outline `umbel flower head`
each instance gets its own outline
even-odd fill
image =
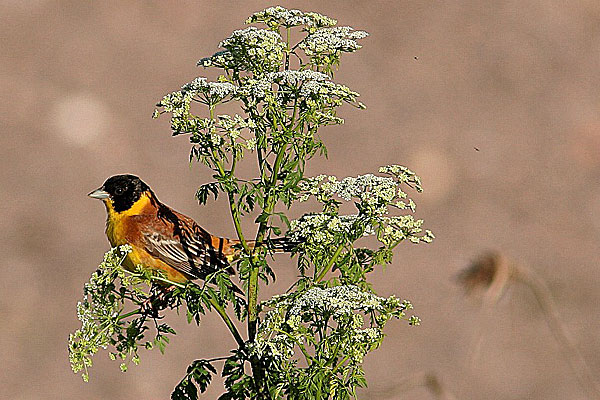
[[[413,200],[407,198],[407,194],[403,189],[404,185],[415,188],[417,191],[421,191],[420,179],[409,169],[396,165],[381,167],[379,171],[391,176],[381,176],[367,174],[356,177],[349,177],[339,180],[334,176],[319,175],[313,178],[308,178],[300,184],[299,201],[305,201],[312,197],[324,205],[324,212],[308,214],[292,222],[290,236],[296,240],[304,239],[313,244],[330,245],[337,242],[343,237],[353,242],[362,236],[375,235],[385,246],[392,246],[405,239],[415,243],[424,242],[431,242],[434,237],[428,229],[421,235],[423,220],[415,220],[411,214],[397,216],[389,215],[391,209],[408,210],[414,212],[416,206]],[[340,200],[354,203],[357,209],[357,214],[338,215]]]
[[[356,41],[368,37],[368,33],[363,31],[357,31],[347,25],[340,27],[334,27],[321,29],[317,30],[303,41],[299,45],[309,57],[322,57],[336,53],[347,52],[354,52],[363,47]]]
[[[214,54],[213,56],[201,59],[198,63],[199,66],[210,67],[216,67],[236,72],[245,71],[249,71],[256,75],[260,75],[278,70],[280,66],[286,46],[281,37],[278,33],[271,30],[248,27],[248,28],[234,31],[230,36],[222,41],[219,46],[226,50]]]
[[[282,26],[286,28],[290,28],[300,26],[304,26],[308,32],[313,32],[317,29],[331,27],[337,24],[336,20],[321,14],[313,12],[306,12],[296,9],[289,9],[279,6],[275,6],[256,13],[247,19],[247,24],[261,22],[274,30]]]
[[[349,362],[360,364],[365,354],[379,345],[384,336],[382,329],[390,318],[407,319],[411,325],[419,325],[420,319],[415,316],[406,317],[406,312],[412,308],[411,302],[391,296],[387,298],[381,297],[353,285],[343,285],[326,288],[314,287],[300,294],[276,296],[263,305],[272,308],[266,315],[259,328],[259,334],[254,344],[254,350],[260,356],[270,356],[283,359],[293,357],[297,348],[303,348],[302,343],[310,343],[317,333],[327,341],[327,356],[334,358],[339,354],[350,355]],[[330,323],[322,324],[330,319]]]
[[[228,97],[234,95],[236,91],[236,87],[232,84],[228,82],[210,82],[204,77],[199,77],[188,83],[182,86],[182,93],[191,95],[192,97],[197,96],[198,100],[209,106],[220,103],[221,102]]]

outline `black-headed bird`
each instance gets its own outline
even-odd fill
[[[200,226],[191,218],[176,211],[160,202],[150,187],[135,175],[118,175],[108,178],[100,188],[89,193],[90,197],[102,200],[107,210],[106,234],[112,247],[128,244],[133,248],[124,261],[123,266],[133,272],[137,265],[154,270],[163,270],[166,279],[178,283],[182,283],[195,279],[205,279],[207,275],[222,269],[233,275],[234,271],[230,263],[240,255],[239,240],[220,237],[211,234]],[[272,240],[274,251],[291,251],[294,245],[287,238],[283,237]],[[247,241],[250,248],[254,246],[254,241]]]

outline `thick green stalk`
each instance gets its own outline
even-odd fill
[[[327,273],[332,267],[339,256],[343,250],[344,246],[343,244],[340,244],[334,253],[332,257],[328,263],[318,275],[315,279],[315,282],[319,282],[324,278]]]
[[[274,192],[278,177],[278,173],[288,145],[283,144],[278,153],[273,167],[273,171],[267,192],[267,196],[265,200],[265,206],[263,213],[267,218],[260,223],[257,234],[253,251],[252,264],[248,284],[248,331],[250,340],[254,340],[256,333],[256,324],[258,316],[257,304],[258,296],[258,284],[259,268],[256,264],[257,259],[256,250],[261,246],[266,234],[268,225],[268,215],[272,213],[276,203]]]
[[[334,375],[339,368],[350,358],[350,355],[347,355],[332,369],[331,374]]]
[[[256,252],[261,246],[268,230],[268,218],[273,211],[277,202],[275,190],[277,183],[280,168],[285,158],[288,143],[282,143],[278,152],[273,166],[270,182],[265,179],[265,165],[266,160],[262,157],[262,153],[258,151],[259,168],[261,173],[261,178],[265,186],[265,192],[266,196],[263,211],[264,220],[259,224],[253,250],[252,248],[251,268],[248,283],[248,332],[249,340],[252,341],[256,338],[258,314],[258,291],[259,287],[258,283],[259,273],[258,257]],[[267,399],[269,394],[264,391],[264,371],[258,360],[254,355],[251,359],[251,366],[257,391],[263,398]],[[272,129],[277,130],[278,128],[275,113],[271,121]],[[296,116],[296,103],[295,105],[292,120],[287,130],[293,127]]]
[[[256,336],[256,328],[258,313],[257,309],[258,287],[258,282],[259,268],[253,265],[249,275],[248,288],[248,333],[250,340],[254,340]]]
[[[253,250],[252,268],[250,274],[248,284],[248,331],[250,340],[253,340],[256,334],[256,323],[258,315],[257,305],[258,299],[258,284],[259,268],[255,265],[256,257],[255,252],[261,246],[266,234],[268,225],[268,217],[273,211],[276,204],[276,200],[274,191],[277,184],[279,171],[287,150],[287,143],[283,143],[278,152],[273,166],[271,178],[265,191],[266,193],[265,206],[262,214],[268,216],[259,225]],[[290,123],[285,129],[289,131],[293,128],[297,115],[297,101],[294,102],[294,111]],[[275,125],[275,129],[278,127],[276,121],[272,121]],[[265,168],[261,166],[261,172]]]

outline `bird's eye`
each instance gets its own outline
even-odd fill
[[[124,190],[124,188],[120,187],[119,187],[115,189],[115,193],[116,195],[120,195],[123,194]]]

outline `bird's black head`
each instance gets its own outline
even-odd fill
[[[110,202],[114,211],[119,212],[125,211],[131,208],[134,203],[139,200],[144,193],[150,190],[149,186],[147,185],[136,176],[132,175],[116,175],[107,179],[100,188],[88,194],[90,197],[99,199]]]

